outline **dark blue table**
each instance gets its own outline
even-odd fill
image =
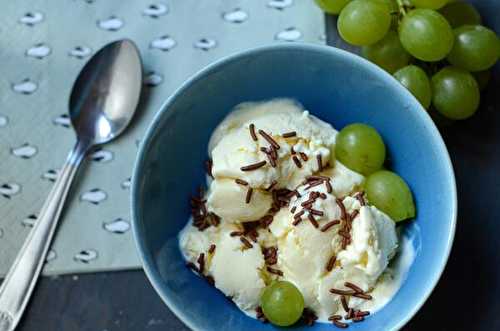
[[[495,80],[483,94],[481,108],[476,116],[469,120],[455,123],[440,123],[439,128],[448,147],[456,173],[459,202],[458,224],[454,247],[446,269],[437,287],[422,309],[403,330],[500,330],[500,210],[497,205],[500,197],[500,85],[498,73]],[[156,294],[141,270],[103,274],[93,274],[74,277],[43,278],[39,284],[19,330],[24,331],[132,331],[188,330],[168,309]],[[487,25],[492,26],[500,33],[500,1],[490,0],[474,0],[486,20]],[[335,30],[335,19],[327,18],[328,44],[353,50],[339,40]],[[439,220],[426,220],[430,222],[439,222]]]

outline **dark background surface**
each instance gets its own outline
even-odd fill
[[[500,168],[500,83],[493,81],[482,95],[481,109],[472,119],[456,123],[438,121],[439,128],[447,145],[455,168],[459,198],[458,223],[454,246],[445,271],[437,287],[421,310],[402,330],[500,330],[500,211],[497,207],[500,195],[500,182],[498,175]],[[189,330],[168,309],[154,291],[142,271],[121,272],[42,278],[18,330],[23,331],[84,331]],[[334,28],[336,23],[330,17],[327,21],[328,43],[344,48],[349,48],[339,41]]]

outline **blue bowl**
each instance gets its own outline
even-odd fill
[[[189,215],[188,199],[205,180],[203,165],[207,157],[207,144],[212,131],[234,106],[243,101],[253,101],[284,97],[296,99],[315,115],[339,128],[353,122],[363,122],[374,126],[383,136],[389,151],[392,169],[407,180],[415,196],[418,214],[416,219],[405,224],[405,236],[411,239],[416,252],[415,259],[401,288],[394,297],[384,308],[361,323],[351,324],[351,330],[395,330],[401,328],[418,310],[429,296],[443,271],[450,252],[455,231],[457,206],[455,180],[448,152],[438,131],[429,116],[412,95],[387,73],[360,57],[332,47],[295,44],[254,49],[223,59],[201,71],[183,85],[164,105],[149,128],[141,146],[133,177],[132,209],[134,234],[146,274],[160,296],[173,312],[193,330],[272,330],[277,328],[269,324],[263,324],[245,315],[220,292],[195,275],[186,267],[178,246],[178,234],[187,222]],[[299,324],[289,329],[295,330],[331,330],[332,325],[316,323],[313,328]]]

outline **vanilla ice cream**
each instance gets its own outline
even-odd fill
[[[398,237],[395,230],[395,223],[384,213],[365,202],[361,193],[364,177],[344,166],[332,154],[337,132],[333,127],[304,111],[298,103],[285,99],[279,99],[266,102],[241,104],[216,128],[210,140],[208,153],[212,160],[207,195],[193,201],[193,219],[180,234],[180,248],[192,268],[209,280],[247,314],[253,317],[258,307],[262,290],[275,279],[285,280],[294,284],[303,295],[306,307],[313,311],[321,321],[327,321],[330,316],[337,314],[344,316],[343,305],[356,310],[375,309],[386,303],[398,288],[397,279],[388,265],[398,248]],[[345,284],[354,284],[356,291]]]

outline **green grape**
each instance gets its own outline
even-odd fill
[[[364,175],[368,175],[380,169],[385,161],[386,151],[385,145],[379,133],[373,128],[367,125],[359,123],[355,123],[347,126],[342,129],[336,137],[335,152],[333,153],[339,161],[352,170]]]
[[[260,299],[262,310],[267,319],[272,323],[279,326],[288,326],[293,324],[301,317],[304,307],[304,299],[300,291],[292,283],[285,281],[275,281],[264,289]]]
[[[367,179],[365,184],[365,188],[368,201],[376,207],[388,215],[396,222],[415,217],[416,211],[413,196],[406,182],[399,176],[391,171],[381,170],[370,175]]]
[[[353,0],[347,4],[341,12],[339,16],[337,24],[339,33],[342,38],[350,44],[362,46],[372,44],[382,39],[389,29],[391,24],[391,16],[389,8],[386,4],[379,1]]]
[[[335,14],[336,15],[340,13],[341,11],[350,0],[315,0],[318,6],[324,11],[331,14]]]
[[[412,0],[410,1],[415,7],[419,8],[438,9],[444,6],[449,1],[447,0]]]
[[[367,59],[381,67],[390,73],[393,73],[397,70],[405,66],[409,63],[411,57],[401,44],[397,32],[390,30],[383,39],[372,45],[362,47],[362,55]]]
[[[466,71],[457,67],[447,66],[434,75],[431,80],[433,92],[433,104],[437,111],[448,118],[457,120],[467,118],[473,115],[478,109],[480,98],[480,94],[478,84],[472,75]]]
[[[500,56],[500,41],[495,32],[487,28],[480,25],[465,25],[454,30],[455,40],[452,50],[448,55],[447,59],[451,64],[473,72],[476,71],[482,71],[487,69],[494,65]]]
[[[472,74],[476,80],[476,81],[480,90],[480,91],[484,90],[487,86],[491,77],[491,72],[488,70],[483,71],[473,72]]]
[[[416,97],[423,107],[427,109],[430,106],[432,93],[430,81],[426,74],[424,70],[414,65],[410,65],[401,69],[394,73],[394,77],[404,86]]]
[[[443,59],[450,51],[453,45],[454,37],[453,32],[449,24],[443,16],[434,10],[426,9],[416,9],[407,13],[401,22],[399,27],[400,39],[403,46],[409,53],[418,59],[425,61],[437,61]]]
[[[481,24],[482,20],[480,15],[478,12],[471,4],[463,2],[454,2],[448,4],[438,11],[447,19],[453,29],[464,25],[472,25]]]

